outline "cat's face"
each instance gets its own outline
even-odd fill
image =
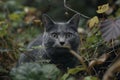
[[[45,32],[47,36],[47,40],[48,38],[46,45],[53,47],[69,47],[73,49],[77,47],[78,47],[79,43],[79,36],[77,31],[79,20],[79,14],[74,15],[68,22],[54,22],[51,18],[46,15],[43,16],[43,20],[45,28]]]

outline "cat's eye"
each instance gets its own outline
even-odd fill
[[[66,35],[66,38],[69,38],[73,36],[72,33],[66,33],[65,37]]]
[[[58,38],[58,34],[56,33],[52,33],[51,36],[55,38]]]

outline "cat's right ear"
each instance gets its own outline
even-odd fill
[[[50,29],[52,29],[50,28],[54,25],[54,21],[46,14],[43,14],[42,17],[42,21],[46,31],[48,31]]]

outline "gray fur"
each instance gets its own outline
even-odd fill
[[[43,15],[43,22],[45,29],[44,28],[44,33],[42,34],[28,45],[28,50],[32,48],[34,46],[40,46],[40,45],[44,48],[38,49],[34,49],[30,51],[26,52],[28,54],[21,54],[20,57],[18,64],[19,66],[22,63],[28,62],[35,61],[39,60],[40,58],[39,59],[40,56],[45,59],[50,59],[50,62],[55,64],[59,65],[59,64],[63,66],[57,66],[62,69],[64,68],[66,69],[68,67],[74,67],[77,61],[77,60],[74,56],[70,54],[69,50],[67,48],[63,48],[63,46],[67,46],[69,47],[76,52],[78,52],[79,43],[80,39],[79,41],[79,35],[77,31],[79,20],[79,14],[75,14],[68,22],[54,22],[49,16],[45,15]]]

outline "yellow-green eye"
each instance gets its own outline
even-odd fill
[[[52,33],[51,36],[55,38],[58,38],[58,34],[56,33]]]
[[[66,38],[69,38],[73,36],[72,33],[66,33]]]

